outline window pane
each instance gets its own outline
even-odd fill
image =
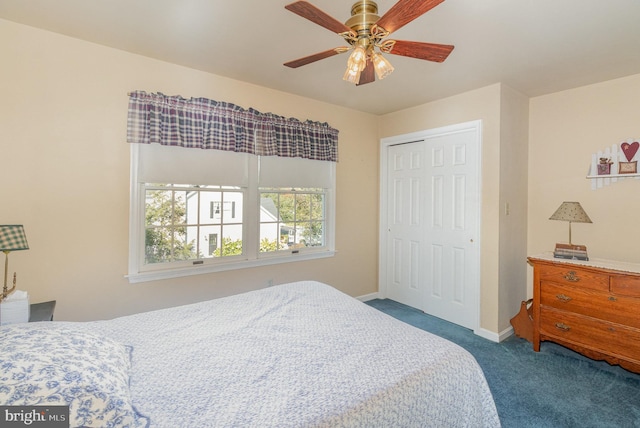
[[[266,198],[270,199],[276,203],[277,203],[278,194],[276,193],[263,193],[265,192],[261,193],[261,198]]]
[[[261,223],[260,228],[260,252],[274,251],[278,250],[279,235],[278,230],[278,222],[269,222],[267,223]]]
[[[222,192],[201,192],[201,214],[200,218],[201,223],[220,224],[222,217],[222,207],[221,203],[222,199]]]
[[[225,224],[234,223],[242,223],[243,217],[243,194],[240,192],[224,192],[224,199],[225,203],[223,207],[223,211],[224,215],[223,220]]]
[[[311,220],[323,220],[325,216],[324,215],[325,208],[324,201],[324,194],[311,194]]]
[[[293,221],[288,223],[282,224],[280,226],[280,242],[283,250],[292,247],[296,242],[296,225]]]
[[[147,228],[145,231],[145,264],[160,263],[171,261],[172,247],[172,228],[158,227],[156,228]]]
[[[197,227],[178,227],[174,229],[173,256],[173,261],[182,260],[190,260],[198,258],[196,251],[197,231]]]
[[[295,217],[294,205],[295,203],[295,195],[290,193],[286,194],[279,194],[277,206],[280,220],[286,222],[290,221],[294,221]]]
[[[173,195],[173,205],[172,224],[187,224],[187,200],[191,204],[196,204],[191,207],[197,207],[198,200],[194,201],[189,197],[189,192],[183,191],[176,191]]]
[[[315,221],[309,223],[307,229],[304,231],[303,236],[306,242],[306,246],[321,246],[325,245],[324,239],[325,235],[324,230],[324,222]]]
[[[173,194],[172,190],[147,190],[145,200],[146,205],[145,214],[145,226],[153,226],[170,225],[172,218],[173,200],[172,202]]]
[[[223,227],[222,232],[223,234],[221,250],[215,255],[220,256],[227,256],[240,255],[243,253],[242,242],[242,225],[236,225],[234,226],[227,226]]]
[[[277,206],[278,200],[278,195],[274,193],[261,193],[260,206],[260,222],[277,222],[279,217]]]
[[[311,207],[310,203],[311,199],[311,194],[297,194],[295,199],[296,199],[295,211],[296,213],[296,221],[302,221],[310,219],[310,211]]]
[[[201,226],[199,234],[199,253],[202,258],[210,258],[216,256],[216,250],[218,250],[220,246],[221,226]]]

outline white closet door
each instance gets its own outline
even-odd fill
[[[388,154],[388,175],[387,179],[389,192],[387,200],[388,236],[388,244],[386,249],[387,277],[387,288],[388,298],[421,309],[425,294],[424,279],[424,260],[425,198],[427,192],[426,179],[424,142],[417,142],[390,146]]]
[[[446,135],[426,140],[429,157],[428,180],[429,184],[428,201],[429,208],[426,212],[425,230],[427,245],[425,249],[425,264],[429,267],[425,280],[426,290],[423,311],[438,317],[472,329],[477,327],[479,300],[479,258],[477,240],[479,212],[477,153],[474,133],[467,132]]]
[[[386,184],[383,188],[382,254],[381,264],[386,297],[417,308],[445,320],[473,329],[478,328],[480,272],[478,235],[480,208],[479,185],[479,158],[480,140],[478,127],[464,128],[460,130],[443,129],[425,132],[422,140],[405,142],[399,137],[399,143],[386,145],[386,178]]]

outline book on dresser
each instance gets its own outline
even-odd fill
[[[576,261],[556,258],[551,252],[528,258],[529,263],[533,266],[533,348],[536,352],[540,350],[541,342],[550,341],[560,344],[593,359],[602,360],[619,365],[630,371],[640,373],[640,278],[640,263],[632,263],[595,259],[587,261]]]
[[[588,261],[589,259],[587,251],[586,246],[582,245],[566,244],[557,243],[553,254],[555,258],[558,258],[570,260],[577,260]]]
[[[577,260],[588,261],[589,259],[588,255],[586,251],[564,250],[555,250],[554,253],[554,257],[563,259],[572,260]]]
[[[587,247],[585,245],[573,244],[560,243],[556,243],[555,249],[558,250],[570,250],[587,251]]]

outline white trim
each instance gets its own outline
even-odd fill
[[[514,334],[513,326],[511,326],[499,333],[497,333],[481,328],[474,330],[474,334],[481,337],[496,343],[499,343],[506,339]]]
[[[189,267],[144,272],[125,275],[128,279],[130,283],[137,283],[204,274],[239,269],[302,261],[312,260],[333,257],[337,251],[324,251],[313,253],[304,253],[292,254],[288,257],[283,257],[263,258],[255,260],[243,260],[238,262],[232,263],[201,265],[196,265]]]
[[[138,144],[130,144],[130,193],[129,216],[129,245],[128,272],[135,272],[138,268],[140,259],[140,255],[137,250],[138,237],[141,229],[140,221],[141,217],[140,206],[140,197],[141,187],[137,181],[139,160],[139,151]]]
[[[379,292],[376,292],[372,293],[360,296],[354,297],[358,300],[365,302],[372,300],[378,299],[382,299]]]

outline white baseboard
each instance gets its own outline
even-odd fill
[[[486,339],[494,342],[499,343],[514,334],[513,327],[510,327],[506,329],[499,333],[497,333],[481,328],[474,330],[474,334],[475,334]]]
[[[497,343],[499,343],[514,334],[513,326],[511,326],[499,333],[497,333],[481,328],[474,330],[474,334],[491,341]],[[365,295],[354,297],[358,300],[364,302],[375,299],[382,298],[382,297],[380,292],[376,292]]]
[[[380,298],[380,293],[378,292],[374,292],[376,293],[371,293],[366,295],[360,296],[358,296],[355,298],[363,302]]]

